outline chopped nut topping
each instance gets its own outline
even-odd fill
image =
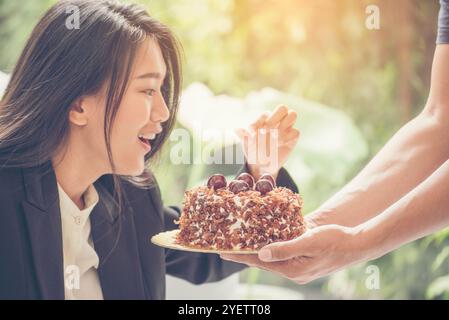
[[[287,188],[277,187],[263,195],[255,190],[242,191],[237,194],[233,193],[227,187],[218,189],[199,187],[185,193],[182,212],[179,221],[180,230],[176,242],[183,245],[203,249],[212,249],[229,250],[236,249],[256,250],[272,242],[290,240],[297,237],[305,232],[306,228],[301,211],[303,204],[302,198]]]

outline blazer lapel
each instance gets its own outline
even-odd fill
[[[62,246],[62,237],[60,212],[56,179],[50,160],[41,166],[23,169],[23,177],[26,196],[26,199],[22,201],[22,207],[27,225],[34,263],[35,272],[42,299],[64,299],[63,251]]]
[[[133,210],[124,192],[124,209],[119,216],[119,206],[112,196],[112,176],[105,176],[95,182],[95,186],[100,198],[99,202],[94,208],[91,214],[92,237],[95,249],[99,257],[100,263],[98,271],[103,293],[104,299],[147,299],[144,288],[142,272],[135,233],[133,219]]]

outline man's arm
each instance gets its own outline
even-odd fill
[[[338,224],[346,226],[354,226],[366,221],[380,213],[415,187],[427,177],[449,157],[449,0],[440,0],[440,9],[438,19],[438,27],[437,44],[432,65],[431,82],[428,100],[424,109],[418,116],[403,127],[350,183],[312,214],[308,216],[308,220],[314,225],[333,224]]]
[[[346,226],[354,226],[364,222],[379,214],[419,184],[449,158],[449,44],[439,44],[436,49],[432,69],[431,87],[427,104],[422,112],[398,131],[393,137],[356,177],[340,191],[313,213],[307,217],[315,225],[332,224],[338,224]]]
[[[425,112],[420,115],[402,128],[368,164],[351,182],[307,218],[317,225],[328,224],[338,224],[346,226],[355,226],[379,214],[415,187],[439,167],[449,156],[449,126],[436,117]]]
[[[383,255],[397,248],[406,243],[413,241],[449,226],[449,159],[429,177],[412,191],[382,213],[374,218],[356,227],[358,230],[356,237],[363,243],[362,247],[367,250],[366,258],[372,259]]]

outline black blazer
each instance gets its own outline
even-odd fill
[[[175,207],[163,207],[160,193],[157,185],[148,190],[139,189],[124,180],[123,189],[125,196],[122,214],[118,215],[118,206],[112,197],[113,192],[112,175],[104,175],[94,183],[100,198],[90,215],[92,240],[100,261],[98,272],[104,299],[165,299],[165,277],[166,273],[186,280],[195,284],[217,281],[245,268],[242,264],[224,261],[216,254],[193,253],[166,249],[153,245],[150,241],[150,237],[162,231],[178,228],[173,222],[179,216],[179,209]],[[56,179],[52,165],[50,160],[43,165],[31,168],[0,169],[0,299],[64,299],[64,286],[62,240],[59,200]],[[282,168],[278,178],[278,183],[297,191],[296,187],[287,172]]]

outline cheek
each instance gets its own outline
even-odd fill
[[[127,124],[131,127],[134,127],[134,129],[139,131],[145,124],[149,116],[149,112],[150,110],[147,99],[143,93],[139,93],[130,93],[125,96],[120,106],[116,116],[117,122],[123,124]]]
[[[144,153],[137,136],[138,129],[132,125],[132,120],[127,117],[124,117],[120,119],[116,118],[117,121],[112,130],[111,135],[111,146],[112,156],[114,160],[118,174],[135,175],[139,174],[141,172],[144,160]]]
[[[141,172],[144,160],[144,152],[137,136],[149,119],[148,110],[151,110],[145,104],[145,96],[139,99],[136,97],[133,99],[124,99],[116,114],[111,133],[110,140],[111,152],[119,174],[135,175]],[[109,163],[107,148],[104,136],[104,114],[105,110],[98,110],[98,114],[93,116],[90,122],[87,133],[83,138],[87,142],[92,153],[91,156],[99,161],[104,162],[107,167]]]
[[[133,93],[126,96],[118,110],[116,118],[119,123],[127,124],[131,127],[134,127],[135,130],[140,131],[142,127],[146,125],[150,117],[151,107],[150,99],[146,97],[145,93]]]
[[[150,110],[147,99],[143,96],[141,97],[134,95],[124,100],[118,111],[114,121],[114,126],[111,135],[111,145],[114,156],[119,159],[135,154],[136,148],[140,148],[138,135],[142,129],[148,122]]]
[[[138,137],[138,133],[141,127],[142,120],[130,113],[122,113],[117,115],[114,126],[112,130],[111,137],[111,145],[117,148],[122,151],[128,147],[130,147],[131,142],[133,143],[137,141]]]

